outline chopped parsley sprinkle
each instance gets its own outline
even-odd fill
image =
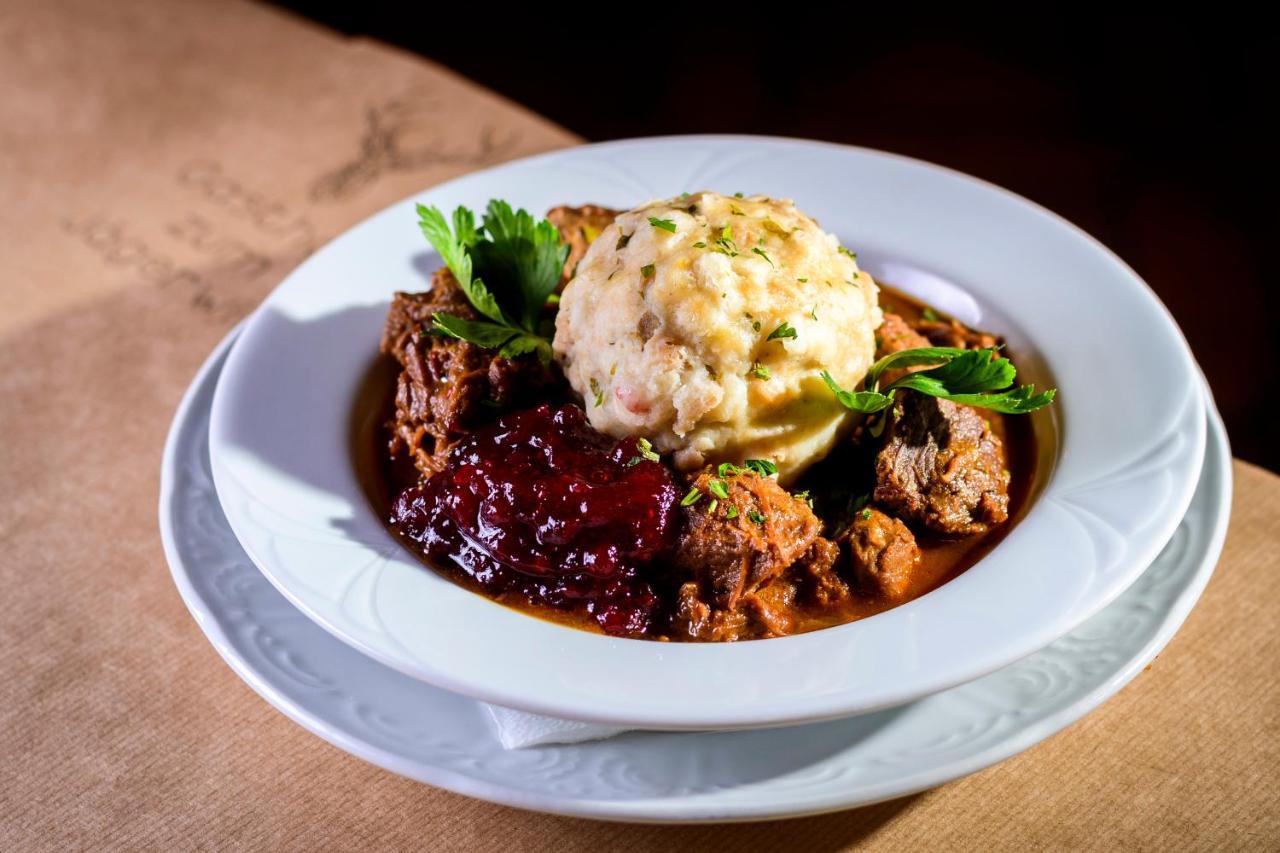
[[[864,508],[860,514],[862,520],[870,520],[872,516],[872,510],[869,508]]]
[[[762,476],[771,476],[777,474],[778,470],[776,464],[770,460],[760,459],[746,459],[743,466]]]
[[[648,218],[649,224],[654,227],[671,233],[675,233],[677,229],[676,225],[673,221],[665,219],[660,219],[652,216]]]
[[[745,216],[745,214],[737,205],[730,204],[730,211],[732,215]]]
[[[718,475],[723,478],[735,475],[741,473],[742,468],[732,463],[726,462],[720,464],[717,469]]]
[[[814,505],[814,502],[810,492],[807,489],[796,493],[792,496],[796,499],[804,502],[812,509]]]
[[[806,283],[810,280],[806,277],[800,277],[796,279],[800,283]]]
[[[757,379],[766,380],[771,379],[771,372],[769,368],[757,361],[753,363],[752,367],[749,372],[750,376]]]
[[[616,250],[621,250],[627,246],[631,238],[631,234],[621,234],[619,237],[615,247]]]
[[[736,192],[733,197],[740,199],[744,198],[744,194],[741,192]]]
[[[921,315],[923,319],[929,322],[936,322],[940,320],[939,315],[932,309],[927,307],[922,310]]]
[[[839,246],[839,251],[847,256],[856,262],[857,260],[857,254],[843,246]]]
[[[752,252],[758,255],[768,262],[770,266],[776,268],[772,260],[764,250],[757,246],[752,248]]]
[[[765,516],[757,511],[753,510],[747,513],[749,519],[754,523],[763,527],[765,520]]]
[[[784,321],[772,332],[768,336],[766,340],[785,339],[789,338],[794,340],[798,335],[796,329],[789,324],[788,322]]]
[[[862,494],[851,499],[849,509],[849,513],[854,513],[866,506],[870,498],[870,494]]]
[[[655,273],[655,264],[648,264],[641,267],[642,279],[647,280],[653,278]]]
[[[594,406],[597,407],[602,406],[604,401],[604,390],[593,376],[589,382],[590,389],[594,397]]]
[[[680,505],[683,507],[693,506],[700,498],[702,493],[697,487],[692,487],[682,500]]]
[[[763,219],[763,225],[766,230],[785,239],[789,239],[792,233],[770,218]]]
[[[690,193],[686,192],[682,192],[679,197],[682,201],[690,197]]]
[[[718,500],[713,498],[710,502],[706,510],[707,514],[712,514],[718,506],[719,502]]]
[[[731,504],[726,508],[726,512],[725,517],[728,519],[734,519],[738,517],[738,512],[737,507]]]
[[[816,313],[816,306],[814,306],[809,313],[808,316],[815,321],[818,321],[818,317]]]
[[[727,485],[723,480],[717,479],[711,479],[708,484],[708,489],[711,494],[717,498],[726,499],[729,497]]]
[[[707,244],[703,241],[698,241],[693,244],[693,248],[706,248]]]
[[[637,465],[646,460],[653,462],[659,462],[663,460],[653,449],[653,444],[650,444],[648,438],[640,438],[636,440],[636,450],[641,452],[639,456],[633,456],[627,460],[627,467],[631,467]]]

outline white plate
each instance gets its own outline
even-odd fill
[[[1119,599],[1067,636],[1031,657],[970,683],[903,707],[858,718],[763,731],[722,733],[629,733],[603,742],[503,751],[477,702],[424,684],[370,660],[327,634],[286,601],[255,569],[227,525],[214,492],[207,452],[209,406],[226,342],[200,373],[178,412],[165,450],[159,520],[174,579],[202,630],[236,673],[283,713],[331,743],[384,768],[455,792],[524,808],[596,818],[675,822],[761,819],[836,810],[901,796],[961,777],[1022,751],[1065,727],[1115,693],[1148,664],[1172,637],[1202,592],[1221,550],[1229,514],[1230,460],[1221,423],[1213,410],[1208,455],[1195,499],[1172,540],[1153,564]]]
[[[896,705],[984,675],[1044,647],[1114,600],[1164,546],[1189,502],[1204,454],[1205,426],[1196,367],[1175,324],[1147,287],[1111,253],[1063,220],[1001,189],[937,167],[875,152],[806,142],[747,138],[690,138],[630,141],[565,150],[476,173],[390,207],[340,236],[296,270],[250,319],[228,360],[213,403],[210,442],[213,470],[223,508],[242,545],[272,583],[321,626],[380,661],[437,686],[523,710],[633,727],[685,729],[747,727],[827,719]],[[1061,389],[1057,405],[1035,416],[1046,451],[1035,503],[1002,543],[973,569],[929,595],[864,621],[803,635],[741,644],[664,644],[600,636],[543,621],[493,603],[426,570],[388,534],[365,500],[352,471],[347,437],[352,398],[371,360],[391,291],[421,289],[425,270],[438,264],[419,232],[412,202],[481,207],[493,196],[539,211],[563,202],[620,206],[699,187],[790,196],[862,256],[871,271],[928,297],[973,323],[1005,332],[1028,377]]]

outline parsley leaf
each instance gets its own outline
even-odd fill
[[[758,255],[768,262],[771,267],[776,267],[769,256],[764,250],[757,246],[752,248],[752,252]]]
[[[886,356],[875,363],[868,373],[865,382],[868,390],[853,392],[842,389],[828,372],[822,371],[822,378],[841,404],[854,411],[869,414],[884,410],[892,404],[896,390],[903,388],[961,404],[1009,414],[1027,413],[1049,405],[1057,394],[1053,388],[1036,395],[1033,385],[1012,387],[1017,371],[1007,358],[999,357],[996,350],[991,348],[969,350],[945,347],[927,347],[900,351]],[[930,364],[939,365],[928,370],[906,374],[881,389],[878,381],[886,370]]]
[[[480,226],[476,225],[474,212],[459,206],[452,215],[452,228],[439,208],[417,205],[420,229],[454,275],[472,307],[487,320],[475,321],[449,314],[436,313],[430,331],[500,351],[505,358],[536,352],[545,362],[551,359],[550,343],[539,328],[542,311],[557,286],[570,247],[561,243],[559,232],[548,220],[535,221],[526,210],[514,210],[505,200],[490,200]]]
[[[641,456],[649,461],[656,462],[660,462],[660,456],[653,448],[652,444],[645,438],[642,437],[637,440],[637,449]]]
[[[744,467],[764,477],[772,476],[778,473],[778,469],[775,463],[769,460],[761,459],[748,459],[744,461]]]
[[[683,507],[691,506],[699,500],[702,494],[700,490],[696,487],[692,487],[679,504]]]
[[[708,490],[714,496],[721,499],[728,499],[729,495],[726,483],[722,480],[718,479],[711,479],[708,484]]]
[[[676,225],[673,221],[650,216],[648,219],[649,224],[654,227],[671,233],[675,233],[677,229]]]
[[[768,336],[766,340],[784,339],[788,338],[793,339],[797,338],[797,332],[795,328],[791,326],[788,322],[784,321]]]
[[[766,366],[757,361],[753,363],[748,375],[753,378],[767,381],[772,378],[771,370]]]

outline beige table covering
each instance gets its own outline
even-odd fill
[[[462,172],[577,141],[570,134],[428,63],[373,43],[342,39],[270,9],[228,2],[30,2],[0,8],[0,681],[0,849],[238,849],[657,850],[838,850],[864,843],[881,848],[1273,848],[1280,846],[1280,641],[1280,478],[1238,462],[1235,513],[1224,561],[1187,625],[1153,666],[1103,708],[1038,747],[971,778],[895,802],[825,817],[760,825],[686,828],[613,825],[537,815],[477,802],[393,776],[323,743],[269,707],[226,667],[193,623],[169,578],[157,532],[156,507],[161,446],[178,398],[211,348],[293,265],[327,239],[387,203]]]

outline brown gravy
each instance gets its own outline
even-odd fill
[[[1036,473],[1037,445],[1030,418],[986,413],[992,429],[1004,441],[1011,476],[1009,490],[1009,520],[984,534],[950,541],[918,530],[916,536],[923,557],[913,576],[905,599],[894,601],[855,593],[840,603],[822,608],[809,608],[798,613],[797,632],[812,631],[865,618],[927,594],[966,571],[990,552],[1025,514]],[[419,473],[408,459],[390,460],[386,452],[387,436],[384,426],[392,418],[398,365],[389,356],[381,355],[373,363],[354,402],[350,434],[351,450],[357,477],[374,510],[397,538],[401,538],[390,522],[392,501],[402,490],[418,481]],[[586,614],[552,608],[517,598],[498,602],[534,616],[600,634],[596,620]],[[911,322],[918,321],[929,306],[881,282],[881,306]],[[406,541],[405,546],[431,569],[489,599],[468,576],[452,567],[428,561]]]

